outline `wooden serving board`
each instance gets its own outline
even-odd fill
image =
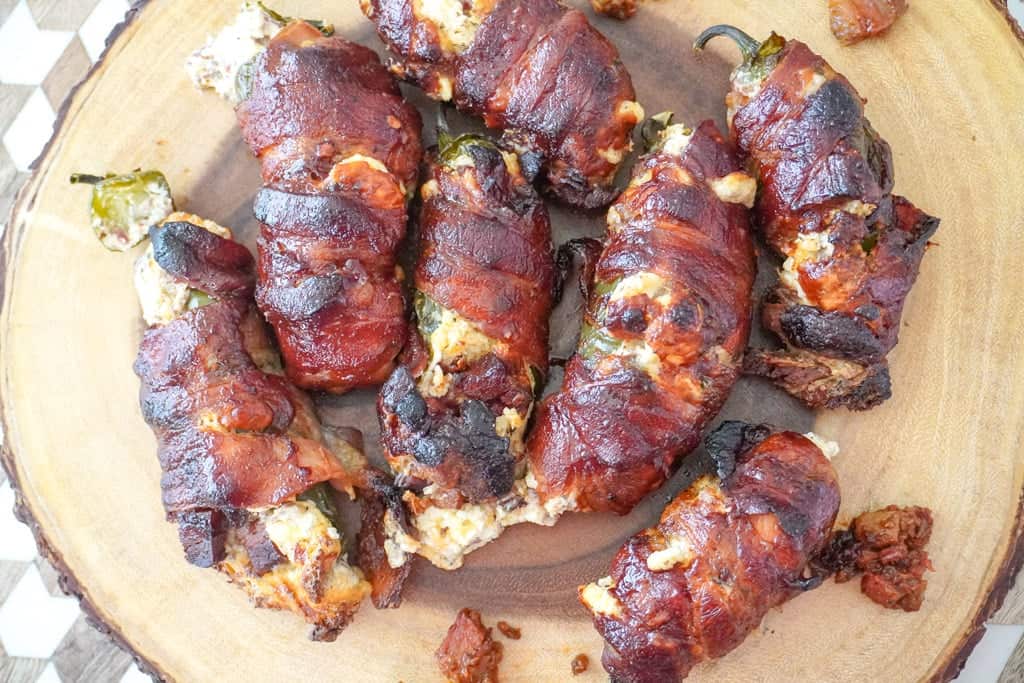
[[[310,643],[305,624],[290,614],[254,609],[220,574],[186,565],[173,527],[163,521],[153,437],[141,419],[131,365],[143,329],[130,279],[133,258],[103,251],[87,227],[87,190],[66,184],[70,173],[157,167],[167,174],[181,207],[232,226],[250,247],[256,234],[249,203],[258,185],[258,168],[241,143],[233,114],[223,101],[193,89],[182,68],[186,55],[235,14],[238,0],[153,0],[137,8],[63,112],[55,136],[19,201],[4,236],[0,362],[5,465],[19,493],[20,512],[83,606],[155,675],[182,681],[245,680],[438,681],[432,655],[458,608],[469,605],[522,628],[522,641],[506,641],[503,681],[570,681],[570,661],[577,652],[591,656],[591,670],[577,680],[601,681],[600,640],[574,596],[577,584],[603,575],[620,541],[651,521],[699,463],[698,455],[677,478],[628,517],[570,515],[553,529],[518,527],[473,556],[460,572],[446,573],[420,563],[400,611],[375,612],[368,604],[335,644]],[[856,583],[824,586],[769,615],[760,629],[730,657],[697,671],[693,678],[722,681],[906,681],[951,678],[979,637],[984,620],[998,607],[1021,561],[1024,407],[1024,279],[1020,270],[1024,237],[1024,49],[1004,17],[1006,1],[962,0],[954,4],[917,1],[887,37],[844,49],[829,35],[825,0],[670,0],[645,4],[631,22],[596,21],[619,46],[648,114],[671,108],[687,121],[722,117],[727,75],[738,55],[722,40],[700,59],[690,53],[691,40],[706,25],[729,21],[761,37],[773,29],[811,44],[864,93],[873,125],[893,144],[899,192],[944,220],[907,306],[901,341],[892,358],[895,397],[872,413],[807,413],[773,389],[750,379],[741,381],[723,415],[818,431],[842,444],[836,463],[843,487],[843,516],[890,502],[927,505],[935,511],[934,564],[924,608],[913,615],[885,611],[859,596]],[[381,48],[354,1],[280,1],[283,12],[333,20],[342,36]],[[362,427],[372,445],[376,435],[372,391],[318,401],[330,421]],[[603,220],[554,212],[558,238],[601,234]],[[557,313],[555,345],[564,354],[576,332],[571,303]]]

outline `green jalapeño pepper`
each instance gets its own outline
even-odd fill
[[[257,5],[263,13],[267,15],[273,22],[283,26],[298,20],[295,18],[286,16],[268,8],[262,1],[258,1]],[[329,24],[322,20],[315,20],[305,19],[304,21],[320,31],[323,35],[328,37],[333,35],[335,31],[333,24]]]
[[[298,500],[312,502],[341,534],[341,527],[338,509],[329,484],[325,482],[321,482],[302,493],[297,496]]]
[[[712,38],[723,36],[730,38],[737,44],[744,58],[743,63],[734,71],[733,80],[738,84],[758,85],[764,81],[776,66],[779,54],[786,45],[786,40],[773,32],[764,42],[760,42],[739,29],[729,25],[717,25],[707,29],[694,41],[694,50],[702,50]]]
[[[91,226],[104,247],[114,251],[126,251],[145,239],[151,226],[160,222],[174,210],[170,189],[166,179],[160,171],[135,171],[127,174],[99,176],[84,174],[73,174],[69,180],[73,183],[84,183],[93,185],[91,204]]]

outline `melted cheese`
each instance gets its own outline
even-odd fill
[[[629,359],[635,366],[654,378],[659,376],[661,369],[661,359],[657,352],[644,340],[630,340],[624,342],[613,351],[611,355],[625,357]]]
[[[617,117],[621,119],[630,119],[634,125],[644,119],[645,115],[645,111],[639,102],[626,100],[620,103],[617,108],[616,113]]]
[[[754,206],[757,189],[757,182],[744,172],[733,172],[722,178],[713,178],[708,181],[709,185],[718,198],[723,202],[743,205],[749,209]]]
[[[831,258],[834,252],[834,246],[830,240],[828,231],[800,233],[787,251],[789,255],[783,264],[780,279],[784,284],[795,292],[802,304],[812,305],[799,281],[799,267],[806,262],[818,262]]]
[[[243,2],[239,13],[234,22],[226,26],[217,34],[208,38],[207,43],[187,58],[185,68],[190,78],[198,88],[215,90],[218,94],[233,103],[237,103],[236,80],[239,68],[264,50],[272,37],[279,31],[280,27],[275,23],[253,2]]]
[[[390,564],[395,568],[404,564],[409,554],[419,554],[439,568],[453,570],[462,566],[466,555],[495,539],[509,526],[526,522],[551,527],[565,512],[575,509],[575,500],[564,496],[555,497],[542,504],[536,492],[536,481],[528,471],[525,476],[516,481],[514,489],[518,505],[508,506],[493,502],[478,504],[465,504],[459,508],[444,508],[432,505],[410,519],[413,533],[407,533],[394,518],[385,517],[385,550]],[[430,486],[423,492],[429,501]]]
[[[824,438],[814,432],[808,432],[803,435],[818,447],[826,458],[830,460],[834,459],[840,452],[840,448],[838,443]]]
[[[161,325],[169,322],[187,310],[191,290],[187,283],[179,280],[162,269],[155,260],[153,246],[149,245],[143,255],[137,260],[134,270],[134,282],[145,322],[149,325]],[[226,238],[231,239],[231,231],[209,220],[183,212],[175,212],[153,222],[161,225],[168,222],[186,221]]]
[[[494,341],[478,330],[467,320],[448,309],[443,309],[438,326],[430,333],[428,341],[433,353],[432,362],[450,363],[458,358],[469,364],[482,357],[491,351],[494,345]]]
[[[304,616],[313,623],[329,625],[350,612],[371,590],[359,569],[349,566],[342,553],[342,545],[338,532],[316,505],[307,501],[297,501],[260,511],[254,511],[264,524],[268,536],[285,559],[263,575],[254,574],[247,552],[233,530],[229,534],[226,542],[225,559],[218,564],[218,569],[228,575],[231,581],[243,587],[258,606],[289,610]]]
[[[482,17],[474,5],[483,3],[469,2],[468,12],[462,0],[412,0],[413,12],[418,20],[432,22],[437,30],[443,51],[460,53],[470,46],[482,22]]]
[[[660,151],[671,155],[682,156],[689,144],[694,132],[683,124],[673,124],[666,127],[660,134],[659,147]]]
[[[651,553],[647,559],[647,565],[650,570],[658,572],[669,570],[677,566],[688,567],[695,558],[694,550],[686,538],[676,535],[668,535],[664,537],[667,543],[665,548]]]
[[[616,618],[622,616],[622,605],[617,598],[610,591],[615,587],[611,577],[604,577],[596,582],[584,586],[580,591],[580,597],[583,603],[595,614]]]
[[[495,430],[498,436],[509,439],[510,449],[515,455],[524,451],[524,437],[527,420],[527,416],[524,416],[514,409],[509,407],[505,407],[501,415],[497,416],[495,422]]]
[[[658,274],[646,270],[621,279],[609,295],[609,300],[613,302],[619,300],[636,296],[645,295],[662,306],[666,306],[670,303],[671,297],[668,282]]]

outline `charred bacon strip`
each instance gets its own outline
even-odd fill
[[[543,500],[567,496],[582,510],[609,510],[624,514],[669,477],[680,458],[698,445],[701,431],[720,409],[737,377],[749,333],[750,299],[756,268],[746,209],[753,201],[754,181],[742,171],[730,148],[710,121],[693,131],[676,124],[665,129],[655,150],[637,162],[630,185],[608,212],[608,240],[596,267],[595,280],[577,351],[567,365],[562,390],[542,402],[528,444],[530,464]]]
[[[720,477],[704,476],[676,497],[665,510],[657,526],[638,533],[625,543],[613,560],[610,576],[580,588],[580,599],[592,613],[595,626],[606,641],[602,663],[616,683],[661,683],[686,677],[691,668],[702,661],[719,658],[736,648],[759,623],[768,611],[821,582],[804,576],[809,559],[824,544],[839,508],[840,495],[835,472],[819,446],[806,435],[728,421],[707,439],[708,451],[719,464]]]
[[[896,20],[905,13],[908,8],[907,0],[829,0],[830,26],[833,35],[844,45],[852,45],[865,39],[882,33],[889,29]]]
[[[590,24],[584,14],[555,0],[473,0],[461,4],[435,0],[360,0],[364,14],[373,21],[381,38],[398,59],[391,69],[401,77],[422,87],[431,98],[453,102],[462,112],[481,117],[488,127],[505,129],[507,140],[514,144],[530,177],[543,166],[549,188],[560,200],[583,208],[602,207],[614,198],[613,180],[619,165],[631,148],[631,130],[644,117],[631,82],[614,46]]]
[[[768,378],[812,408],[846,407],[859,410],[875,407],[892,395],[886,354],[896,345],[903,304],[916,277],[929,238],[940,222],[919,210],[904,198],[892,194],[893,172],[890,146],[880,138],[864,115],[864,101],[851,84],[804,44],[773,35],[761,45],[733,27],[713,27],[697,39],[698,48],[716,35],[728,35],[740,44],[746,61],[732,73],[733,89],[727,99],[732,136],[761,181],[755,216],[767,244],[784,259],[779,285],[764,298],[762,322],[786,344],[784,350],[755,350],[747,354],[745,371]]]
[[[549,216],[540,198],[521,173],[517,157],[482,137],[465,136],[454,139],[442,134],[439,149],[430,155],[419,224],[420,257],[415,272],[417,327],[411,338],[405,365],[398,368],[384,386],[377,404],[386,459],[408,490],[404,497],[414,512],[412,535],[402,534],[404,547],[418,552],[445,569],[460,566],[464,553],[494,538],[505,525],[524,520],[525,500],[523,437],[535,394],[547,372],[548,320],[552,306],[554,271]],[[449,516],[454,523],[460,510],[480,520],[479,534],[464,535],[462,544],[444,527]]]
[[[415,183],[421,155],[419,113],[402,99],[397,85],[371,50],[336,37],[326,37],[308,23],[294,22],[279,32],[246,71],[246,96],[236,110],[245,141],[261,161],[264,187],[255,200],[254,212],[261,223],[257,301],[277,335],[289,378],[303,388],[339,392],[385,380],[406,336],[405,308],[395,253],[406,232],[406,195]]]

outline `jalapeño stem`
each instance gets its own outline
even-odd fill
[[[707,29],[698,36],[693,45],[694,50],[701,51],[712,38],[723,36],[728,37],[736,43],[744,57],[744,61],[748,63],[753,62],[759,54],[761,43],[743,31],[731,25],[721,24]]]
[[[321,20],[301,19],[286,16],[269,8],[260,0],[258,0],[256,4],[263,13],[265,14],[275,23],[282,26],[286,26],[294,21],[304,21],[319,31],[328,38],[334,34],[334,26]]]
[[[84,184],[95,185],[107,179],[107,177],[83,173],[72,173],[69,180],[71,184]]]
[[[443,154],[446,148],[450,146],[453,140],[449,124],[447,118],[447,104],[441,103],[438,107],[436,120],[437,136],[437,144],[439,153]]]

